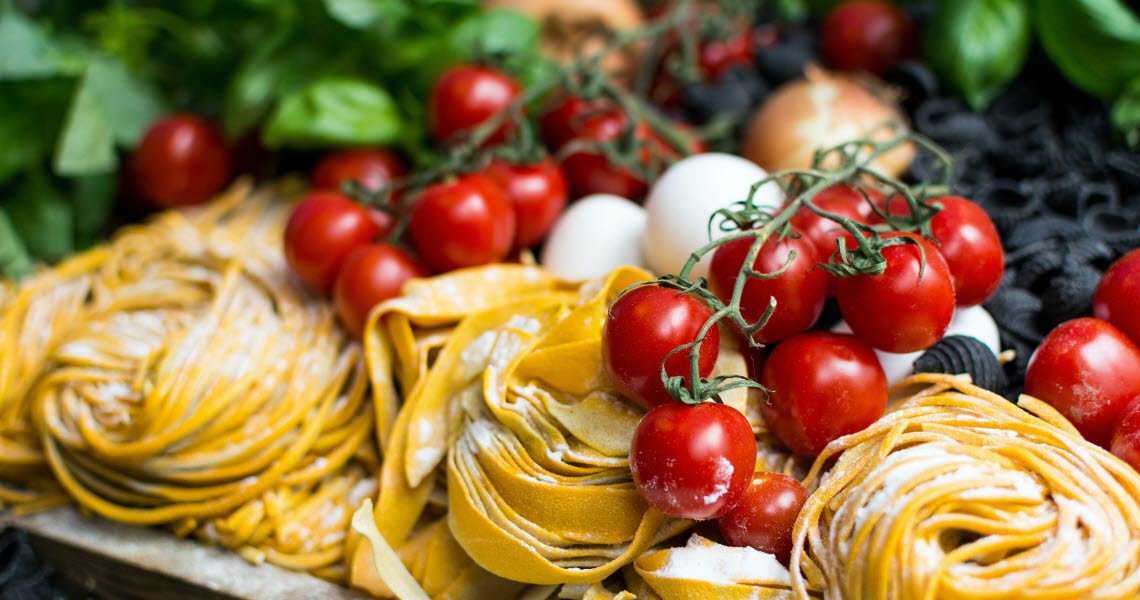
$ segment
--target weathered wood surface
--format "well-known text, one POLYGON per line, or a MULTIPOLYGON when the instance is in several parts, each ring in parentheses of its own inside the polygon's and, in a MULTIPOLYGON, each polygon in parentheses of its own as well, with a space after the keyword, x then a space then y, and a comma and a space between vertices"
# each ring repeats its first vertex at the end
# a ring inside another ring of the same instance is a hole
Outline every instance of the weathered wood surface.
POLYGON ((126 525, 80 514, 74 508, 66 507, 24 517, 5 519, 7 525, 26 530, 40 558, 53 566, 70 594, 117 600, 233 599, 268 600, 358 600, 367 596, 307 575, 286 570, 270 565, 253 565, 227 550, 180 538, 161 530, 126 525))

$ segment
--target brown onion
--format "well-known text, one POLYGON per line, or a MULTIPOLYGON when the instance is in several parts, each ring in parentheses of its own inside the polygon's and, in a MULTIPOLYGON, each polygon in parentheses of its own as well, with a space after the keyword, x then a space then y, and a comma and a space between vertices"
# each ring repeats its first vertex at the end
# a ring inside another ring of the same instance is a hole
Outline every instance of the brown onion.
MULTIPOLYGON (((805 78, 785 84, 769 97, 752 118, 745 136, 742 154, 768 171, 811 168, 815 150, 835 146, 848 141, 869 137, 878 141, 890 139, 896 135, 882 125, 893 121, 906 128, 905 118, 895 106, 877 96, 848 76, 832 74, 816 67, 808 66, 805 78)), ((907 169, 913 160, 915 151, 913 145, 908 143, 883 155, 873 163, 873 168, 887 176, 897 177, 907 169)))

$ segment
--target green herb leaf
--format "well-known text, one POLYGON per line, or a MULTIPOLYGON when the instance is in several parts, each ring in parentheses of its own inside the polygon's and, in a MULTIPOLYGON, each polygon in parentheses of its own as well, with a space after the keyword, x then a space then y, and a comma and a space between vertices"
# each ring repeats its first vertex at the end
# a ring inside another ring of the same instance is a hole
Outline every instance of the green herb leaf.
POLYGON ((128 148, 133 148, 139 141, 149 125, 167 110, 157 93, 149 86, 131 74, 123 63, 110 57, 102 56, 92 61, 88 68, 86 77, 105 114, 115 140, 119 145, 128 148))
POLYGON ((69 80, 52 78, 18 81, 0 82, 0 140, 18 140, 18 143, 0 143, 0 185, 18 173, 40 164, 50 155, 68 105, 74 82, 69 80))
POLYGON ((1123 137, 1126 144, 1134 150, 1140 150, 1140 76, 1130 82, 1126 89, 1114 102, 1110 118, 1114 127, 1123 137))
POLYGON ((81 70, 82 66, 68 48, 56 42, 38 25, 17 11, 8 10, 0 14, 0 81, 8 80, 38 78, 74 74, 81 70))
POLYGON ((1026 0, 942 0, 924 38, 924 50, 928 62, 946 85, 962 95, 974 110, 983 109, 1021 71, 1027 56, 1030 37, 1030 20, 1026 0))
POLYGON ((72 205, 49 180, 44 174, 38 171, 31 171, 6 195, 4 207, 14 227, 20 234, 29 251, 39 259, 49 262, 58 261, 74 252, 74 215, 72 205))
POLYGON ((31 258, 23 242, 18 235, 5 210, 0 206, 0 276, 10 279, 18 280, 32 273, 34 268, 31 258))
POLYGON ((377 28, 381 33, 390 34, 399 30, 411 14, 411 7, 406 0, 323 0, 325 8, 331 17, 349 28, 358 29, 377 28))
POLYGON ((1105 100, 1113 99, 1134 79, 1140 76, 1140 19, 1120 0, 1037 0, 1034 5, 1036 10, 1035 23, 1041 44, 1053 61, 1070 82, 1087 92, 1105 100))
POLYGON ((400 134, 401 120, 394 101, 386 91, 370 82, 356 78, 339 77, 322 79, 283 99, 271 116, 264 133, 264 143, 271 148, 286 146, 365 145, 382 145, 394 141, 400 134))
POLYGON ((53 164, 55 173, 66 176, 88 175, 107 172, 116 168, 118 161, 115 153, 113 130, 109 119, 98 96, 97 85, 93 80, 92 71, 89 67, 75 91, 68 112, 62 134, 56 148, 53 164))

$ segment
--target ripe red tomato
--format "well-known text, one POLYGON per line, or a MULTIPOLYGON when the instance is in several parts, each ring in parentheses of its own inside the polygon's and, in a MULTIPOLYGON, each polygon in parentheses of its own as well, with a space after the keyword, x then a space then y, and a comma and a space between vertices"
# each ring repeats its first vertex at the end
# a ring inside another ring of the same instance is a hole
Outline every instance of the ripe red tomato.
POLYGON ((1093 301, 1093 313, 1095 317, 1107 321, 1117 327, 1135 343, 1140 345, 1140 311, 1136 305, 1140 295, 1140 249, 1130 252, 1119 259, 1106 271, 1097 287, 1093 301))
MULTIPOLYGON (((599 151, 579 151, 570 154, 563 159, 562 165, 570 185, 577 197, 598 193, 608 193, 631 199, 641 198, 647 191, 648 187, 645 181, 629 169, 612 165, 607 157, 599 151)), ((604 142, 616 139, 626 131, 628 120, 624 114, 614 109, 586 117, 579 128, 579 135, 573 139, 588 142, 604 142)), ((650 129, 641 121, 635 124, 635 138, 643 141, 652 139, 650 129)), ((647 147, 641 151, 642 160, 648 161, 650 152, 647 147)))
POLYGON ((1120 414, 1111 440, 1110 451, 1116 456, 1130 465, 1136 470, 1140 472, 1140 394, 1130 400, 1120 414))
MULTIPOLYGON (((753 270, 763 273, 773 272, 783 267, 792 251, 796 253, 794 260, 780 276, 769 279, 751 278, 745 282, 740 305, 742 316, 750 323, 756 322, 766 311, 772 298, 776 298, 777 306, 768 323, 753 335, 754 340, 764 343, 774 342, 810 328, 819 317, 825 303, 829 277, 826 271, 814 267, 820 259, 812 242, 802 237, 790 237, 780 240, 774 235, 765 242, 752 265, 753 270)), ((709 282, 711 291, 726 304, 730 301, 739 273, 754 240, 750 238, 743 238, 725 243, 716 249, 711 260, 709 282)))
POLYGON ((755 470, 757 445, 750 425, 742 413, 730 406, 708 402, 693 406, 676 402, 659 405, 643 417, 633 436, 630 453, 630 467, 635 485, 651 505, 669 516, 693 519, 709 519, 721 516, 734 506, 745 491, 755 470))
POLYGON ((151 125, 133 153, 129 167, 134 180, 134 187, 151 205, 159 207, 174 207, 201 203, 219 192, 228 181, 231 173, 231 155, 222 134, 212 123, 190 114, 175 114, 158 120, 151 125))
POLYGON ((386 243, 362 245, 351 251, 345 259, 336 280, 334 299, 338 315, 346 328, 358 336, 362 335, 370 310, 378 304, 399 295, 403 286, 409 279, 430 276, 428 268, 399 248, 386 243))
POLYGON ((599 102, 587 102, 576 96, 565 96, 559 98, 551 104, 551 108, 540 116, 540 127, 544 142, 550 151, 557 151, 568 142, 580 135, 582 127, 586 119, 599 111, 606 110, 605 106, 599 102))
MULTIPOLYGON (((925 269, 918 245, 909 243, 885 247, 882 252, 887 261, 886 271, 878 275, 861 275, 839 278, 836 284, 837 300, 843 317, 856 336, 878 349, 895 353, 912 352, 928 348, 942 338, 948 328, 955 306, 955 292, 948 265, 938 249, 924 238, 908 233, 883 235, 884 238, 905 236, 917 241, 925 252, 925 269)), ((848 247, 854 247, 853 238, 848 237, 848 247)))
POLYGON ((338 192, 347 181, 355 180, 368 190, 376 191, 406 174, 406 168, 402 160, 394 153, 384 148, 356 148, 343 150, 326 155, 317 164, 312 175, 311 186, 316 189, 326 189, 338 192))
POLYGON ((473 174, 430 186, 423 191, 413 209, 409 225, 409 231, 419 254, 431 267, 441 272, 500 261, 508 255, 513 243, 516 219, 510 202, 496 183, 485 175, 473 174))
MULTIPOLYGON (((666 355, 676 347, 695 341, 703 324, 711 317, 711 311, 699 301, 674 289, 650 285, 638 287, 623 294, 614 301, 603 329, 603 359, 608 375, 620 393, 647 409, 674 401, 665 390, 659 374, 666 355)), ((712 327, 702 342, 698 363, 700 376, 708 377, 719 355, 720 336, 718 328, 712 327)), ((684 376, 688 382, 690 351, 675 353, 665 365, 668 376, 684 376)))
POLYGON ((496 160, 491 163, 486 172, 502 189, 513 207, 516 218, 516 228, 514 245, 516 249, 530 247, 542 240, 564 208, 568 199, 567 183, 561 169, 550 158, 539 163, 530 165, 514 165, 502 160, 496 160))
POLYGON ((1119 330, 1105 321, 1091 318, 1078 318, 1061 324, 1046 336, 1029 361, 1025 381, 1026 393, 1050 404, 1070 420, 1086 439, 1107 448, 1115 424, 1126 403, 1140 393, 1140 350, 1119 330))
MULTIPOLYGON (((868 223, 874 214, 871 206, 864 197, 863 192, 873 201, 883 196, 881 192, 870 188, 860 190, 844 184, 837 184, 820 191, 811 201, 822 210, 837 214, 861 223, 868 223)), ((823 217, 805 207, 799 210, 790 220, 791 224, 815 245, 822 260, 826 260, 837 248, 837 239, 845 234, 846 230, 839 223, 823 217)))
POLYGON ((844 70, 860 70, 881 75, 902 60, 916 56, 918 52, 918 32, 914 24, 903 11, 887 2, 871 0, 855 0, 846 2, 835 8, 828 14, 821 31, 821 55, 830 66, 844 70))
MULTIPOLYGON (((462 64, 449 69, 437 80, 430 94, 428 104, 428 116, 429 128, 434 139, 441 144, 453 141, 457 135, 476 126, 506 109, 522 93, 519 84, 502 72, 485 66, 462 64)), ((509 123, 505 123, 486 140, 489 145, 505 141, 510 130, 509 123)))
POLYGON ((324 295, 329 293, 346 256, 355 248, 367 244, 382 234, 382 229, 367 209, 341 194, 329 191, 317 191, 309 194, 294 208, 286 225, 284 240, 284 251, 287 262, 296 275, 312 290, 324 295))
POLYGON ((993 222, 983 209, 970 200, 959 197, 950 196, 933 199, 943 207, 931 221, 932 233, 949 268, 954 284, 957 305, 972 306, 984 303, 997 291, 1003 275, 1005 258, 1000 236, 993 222))
POLYGON ((702 74, 709 80, 717 80, 730 67, 734 65, 743 65, 747 66, 753 64, 754 37, 750 26, 746 25, 735 29, 725 37, 702 41, 699 46, 698 53, 698 63, 702 74))
POLYGON ((873 350, 869 345, 853 336, 828 332, 807 332, 790 337, 776 346, 769 356, 762 373, 761 383, 771 391, 768 401, 761 405, 762 413, 770 429, 785 445, 798 454, 816 456, 830 442, 842 436, 863 430, 884 414, 887 401, 887 383, 885 374, 873 350))
POLYGON ((748 547, 775 555, 784 564, 788 564, 793 546, 792 536, 795 523, 808 495, 803 485, 793 477, 777 473, 757 472, 736 506, 718 519, 718 527, 726 541, 733 546, 748 547))

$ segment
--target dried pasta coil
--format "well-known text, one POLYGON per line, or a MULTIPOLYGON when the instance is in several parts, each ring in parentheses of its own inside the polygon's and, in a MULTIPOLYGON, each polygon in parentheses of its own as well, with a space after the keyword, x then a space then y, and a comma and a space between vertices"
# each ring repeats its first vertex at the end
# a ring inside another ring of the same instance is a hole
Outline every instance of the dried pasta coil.
POLYGON ((808 589, 823 589, 828 598, 982 599, 987 598, 1134 598, 1140 591, 1140 475, 1109 453, 1083 440, 1073 427, 1050 406, 1024 395, 1017 405, 953 376, 927 374, 911 377, 909 384, 926 383, 932 386, 910 398, 865 431, 835 440, 818 458, 806 482, 815 489, 797 520, 791 571, 797 596, 804 597, 808 589))

